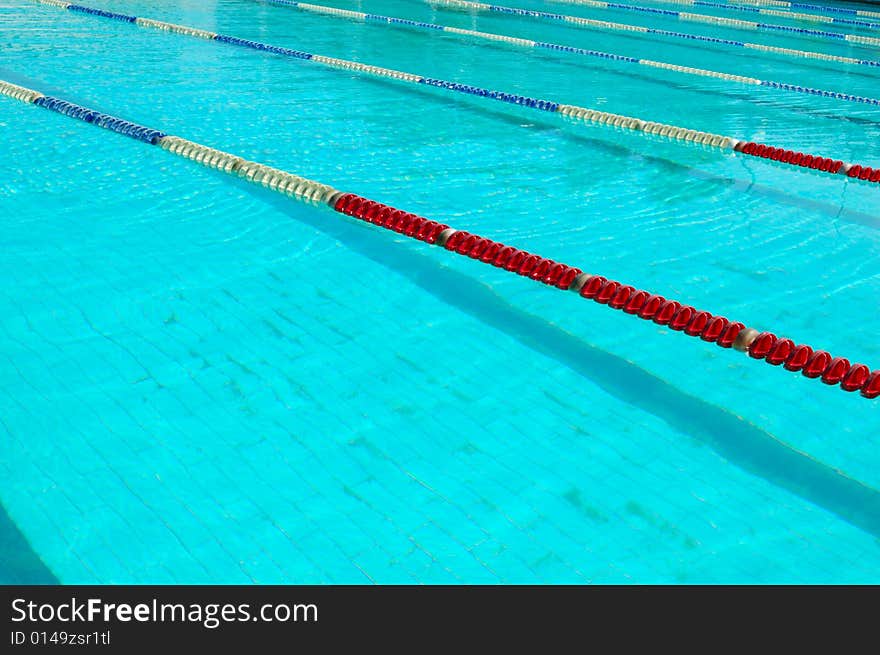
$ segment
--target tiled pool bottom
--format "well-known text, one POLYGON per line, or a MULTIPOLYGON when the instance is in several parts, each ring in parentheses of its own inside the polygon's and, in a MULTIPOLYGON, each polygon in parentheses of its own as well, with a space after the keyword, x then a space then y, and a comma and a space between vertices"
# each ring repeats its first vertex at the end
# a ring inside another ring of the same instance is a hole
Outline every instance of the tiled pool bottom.
MULTIPOLYGON (((11 200, 22 227, 14 233, 22 251, 42 254, 8 260, 6 301, 28 319, 29 329, 18 329, 5 371, 23 383, 24 394, 4 396, 7 462, 14 462, 11 513, 62 582, 447 582, 799 580, 835 581, 850 575, 853 581, 870 577, 878 550, 872 538, 803 500, 742 471, 693 437, 620 400, 556 360, 536 353, 527 312, 493 298, 465 265, 437 261, 407 244, 389 251, 387 239, 360 226, 329 222, 326 215, 277 203, 211 173, 186 168, 88 127, 70 127, 65 142, 51 142, 41 117, 23 107, 16 119, 31 125, 42 152, 71 153, 87 144, 94 182, 89 189, 65 178, 66 157, 56 157, 47 172, 56 185, 41 207, 25 207, 26 193, 11 200), (190 192, 186 210, 157 223, 154 189, 173 183, 190 192), (345 247, 356 288, 327 281, 323 266, 345 247), (87 224, 63 219, 95 205, 101 208, 87 224), (64 234, 42 219, 48 207, 66 227, 64 234), (489 339, 493 347, 471 347, 463 361, 460 347, 489 339), (184 170, 193 178, 171 183, 173 173, 184 170), (376 294, 391 278, 395 294, 376 294), (89 302, 79 290, 89 280, 89 302), (78 233, 72 249, 66 230, 78 233), (364 321, 365 297, 372 309, 364 321)), ((19 174, 18 189, 43 184, 19 174)))

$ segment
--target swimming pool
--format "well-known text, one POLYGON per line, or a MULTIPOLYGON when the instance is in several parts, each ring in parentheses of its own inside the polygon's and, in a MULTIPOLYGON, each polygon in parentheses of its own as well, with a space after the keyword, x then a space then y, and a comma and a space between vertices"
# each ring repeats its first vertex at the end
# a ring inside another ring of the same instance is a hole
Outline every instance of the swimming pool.
MULTIPOLYGON (((88 124, 0 96, 5 171, 2 192, 0 415, 3 580, 83 583, 880 582, 880 419, 878 403, 500 270, 285 197, 88 124)), ((877 184, 588 122, 427 85, 384 79, 265 52, 16 0, 0 2, 0 79, 217 148, 707 309, 878 368, 880 189, 877 184)), ((89 0, 89 6, 424 76, 700 130, 867 165, 880 165, 880 106, 442 31, 348 18, 251 0, 165 2, 89 0)), ((880 68, 499 12, 464 11, 413 0, 320 1, 330 6, 873 98, 880 96, 880 68)), ((532 0, 504 0, 503 5, 868 61, 880 59, 878 47, 788 32, 746 31, 659 14, 532 0)), ((880 32, 854 25, 800 22, 773 15, 766 22, 870 37, 880 32)), ((744 12, 638 0, 633 5, 751 20, 744 12)))

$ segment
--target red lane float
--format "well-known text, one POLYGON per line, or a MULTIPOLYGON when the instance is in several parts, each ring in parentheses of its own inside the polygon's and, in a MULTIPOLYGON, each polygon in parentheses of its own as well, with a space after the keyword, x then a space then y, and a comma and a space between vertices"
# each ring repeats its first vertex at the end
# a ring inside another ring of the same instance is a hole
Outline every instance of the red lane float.
POLYGON ((790 339, 780 338, 771 332, 760 332, 728 319, 601 276, 585 273, 577 268, 464 231, 352 194, 344 194, 329 203, 336 211, 494 266, 560 289, 576 291, 582 297, 711 343, 745 352, 751 357, 811 378, 818 378, 827 385, 838 385, 847 392, 860 391, 862 396, 870 399, 880 396, 880 370, 871 372, 864 364, 851 364, 847 358, 835 357, 824 351, 814 351, 809 345, 797 345, 790 339))
POLYGON ((834 174, 844 174, 851 178, 877 183, 880 183, 880 167, 874 168, 857 164, 848 164, 841 161, 770 146, 754 142, 741 142, 734 145, 734 150, 741 153, 782 163, 834 174))
POLYGON ((352 194, 344 194, 336 200, 333 206, 336 211, 431 244, 441 245, 449 250, 561 289, 568 289, 576 277, 583 272, 579 269, 463 231, 456 231, 446 225, 352 194), (442 243, 437 239, 445 232, 452 232, 442 243))

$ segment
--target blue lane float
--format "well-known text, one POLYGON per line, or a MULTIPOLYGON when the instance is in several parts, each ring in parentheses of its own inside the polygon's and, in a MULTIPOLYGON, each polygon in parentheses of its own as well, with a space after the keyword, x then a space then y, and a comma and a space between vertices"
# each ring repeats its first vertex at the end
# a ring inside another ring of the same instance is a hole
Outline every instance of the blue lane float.
POLYGON ((826 14, 837 14, 869 18, 880 18, 880 11, 858 10, 850 8, 791 2, 784 0, 717 0, 713 1, 701 0, 655 0, 656 2, 717 8, 732 11, 747 11, 788 18, 808 20, 813 19, 822 22, 840 22, 862 26, 864 22, 838 18, 826 14), (816 14, 796 13, 790 10, 798 10, 820 12, 816 14))
POLYGON ((520 95, 494 91, 480 87, 430 78, 421 78, 418 83, 440 88, 497 100, 550 112, 558 112, 559 103, 542 100, 520 95))
POLYGON ((71 11, 98 16, 110 19, 119 20, 125 22, 133 23, 136 21, 136 17, 84 6, 72 4, 67 6, 67 9, 71 11))
POLYGON ((40 96, 33 100, 33 104, 41 107, 97 126, 149 144, 156 144, 167 134, 163 132, 134 123, 73 103, 51 96, 40 96))
MULTIPOLYGON (((716 16, 634 5, 600 1, 601 0, 554 0, 552 1, 581 6, 597 10, 608 9, 612 10, 636 12, 663 16, 676 19, 683 22, 711 24, 732 29, 759 31, 771 31, 793 33, 823 39, 828 39, 848 41, 865 45, 880 45, 880 39, 815 29, 795 27, 762 22, 748 21, 716 16)), ((766 10, 758 10, 759 15, 777 15, 779 14, 766 10)), ((688 0, 675 3, 693 6, 695 2, 688 0)), ((872 23, 865 23, 869 27, 874 27, 872 23)), ((658 0, 671 2, 674 0, 658 0)))
MULTIPOLYGON (((590 19, 578 16, 475 2, 468 0, 424 0, 435 7, 460 11, 497 13, 529 18, 543 19, 563 22, 574 27, 648 34, 755 50, 787 56, 875 67, 880 67, 880 61, 856 58, 817 52, 799 50, 742 41, 680 32, 637 25, 590 19)), ((880 39, 850 35, 846 35, 845 41, 865 45, 880 45, 880 39)))
MULTIPOLYGON (((172 136, 56 98, 0 80, 0 94, 61 112, 68 116, 94 122, 96 117, 107 117, 121 125, 127 125, 163 136, 146 141, 174 154, 304 202, 328 207, 336 212, 533 280, 548 286, 576 293, 581 297, 705 342, 746 354, 750 357, 838 388, 849 393, 859 392, 866 399, 880 398, 880 370, 873 371, 867 366, 804 344, 798 345, 791 339, 778 337, 773 333, 748 327, 744 324, 641 289, 475 234, 351 193, 347 193, 320 182, 262 164, 179 137, 172 136)), ((746 148, 759 148, 762 156, 767 156, 767 147, 750 142, 746 148)))
MULTIPOLYGON (((517 105, 559 115, 568 119, 610 127, 725 151, 730 151, 777 161, 799 167, 834 174, 841 173, 855 179, 851 173, 854 169, 859 179, 880 183, 880 176, 874 180, 875 168, 852 164, 826 157, 810 155, 741 140, 733 137, 577 106, 488 89, 472 85, 426 77, 411 73, 274 46, 254 41, 221 35, 183 26, 163 23, 149 19, 137 18, 135 24, 218 41, 227 44, 306 60, 336 69, 348 70, 451 91, 517 105)), ((47 102, 56 110, 87 121, 94 120, 94 112, 90 110, 51 98, 40 102, 47 102)), ((124 134, 145 140, 152 140, 157 134, 147 128, 119 126, 124 134)), ((9 94, 27 97, 29 90, 7 85, 9 94)), ((45 3, 65 7, 59 0, 40 0, 45 3)), ((663 68, 670 66, 657 62, 638 61, 663 68)), ((335 9, 339 15, 348 15, 355 12, 335 9)), ((753 85, 761 80, 752 80, 753 85)))
POLYGON ((791 91, 830 98, 872 105, 876 106, 880 106, 880 100, 856 95, 806 87, 779 82, 763 80, 760 85, 766 87, 791 91))
MULTIPOLYGON (((788 3, 768 3, 766 7, 739 4, 715 2, 703 0, 653 0, 660 3, 702 7, 728 11, 771 16, 793 20, 852 26, 868 29, 880 29, 880 23, 816 14, 799 13, 780 9, 781 7, 792 8, 800 8, 810 10, 823 8, 812 5, 805 5, 795 6, 788 3)), ((828 11, 854 16, 861 15, 855 10, 846 10, 828 7, 828 11)), ((880 13, 873 13, 875 17, 880 17, 880 13)), ((863 15, 871 15, 870 11, 863 15)), ((568 0, 555 0, 563 2, 568 0)))
POLYGON ((840 7, 816 5, 804 3, 780 2, 779 6, 785 6, 792 9, 798 9, 810 11, 836 13, 866 17, 880 18, 880 12, 865 10, 858 10, 840 7))
POLYGON ((394 17, 358 12, 291 0, 257 0, 274 5, 280 5, 311 13, 349 20, 416 29, 427 29, 433 32, 449 33, 462 37, 494 42, 500 42, 529 49, 537 48, 657 68, 680 73, 726 80, 738 83, 782 90, 871 105, 880 106, 880 100, 851 94, 812 88, 794 84, 764 80, 746 76, 684 66, 576 47, 519 38, 501 34, 462 29, 440 24, 411 21, 394 17))
POLYGON ((395 24, 428 29, 442 30, 442 26, 430 23, 380 15, 367 13, 365 16, 366 20, 373 22, 378 22, 382 23, 395 24))
POLYGON ((271 45, 227 35, 218 34, 213 37, 213 40, 224 43, 273 53, 307 60, 313 58, 313 54, 292 49, 271 45))
POLYGON ((596 57, 611 60, 629 63, 640 64, 644 60, 628 56, 598 51, 572 46, 563 45, 546 42, 535 42, 534 46, 545 49, 574 54, 596 57))

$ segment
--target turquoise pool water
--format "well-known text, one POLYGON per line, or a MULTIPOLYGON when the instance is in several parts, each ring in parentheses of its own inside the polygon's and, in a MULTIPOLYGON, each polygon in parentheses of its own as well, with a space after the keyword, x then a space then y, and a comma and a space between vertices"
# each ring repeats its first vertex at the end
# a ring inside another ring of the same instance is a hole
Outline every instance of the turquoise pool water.
MULTIPOLYGON (((0 428, 0 580, 80 583, 880 582, 880 405, 506 273, 292 201, 86 124, 0 96, 3 172, 0 187, 0 428)), ((708 309, 878 368, 880 195, 877 186, 583 124, 499 103, 322 68, 313 64, 68 12, 23 0, 0 0, 0 78, 296 173, 708 309)), ((710 131, 873 165, 880 163, 880 108, 559 53, 532 51, 450 35, 353 22, 252 1, 90 1, 85 4, 322 54, 710 131)), ((880 97, 880 69, 791 58, 651 36, 589 30, 519 17, 442 11, 417 0, 322 0, 322 4, 439 23, 868 96, 880 97)), ((880 49, 830 41, 683 23, 669 17, 606 11, 537 0, 504 0, 503 4, 876 60, 880 49)), ((821 25, 823 30, 871 35, 851 26, 821 25)))

